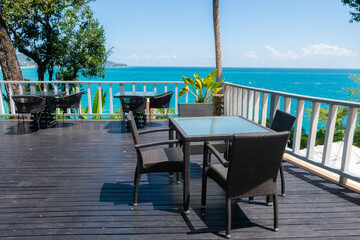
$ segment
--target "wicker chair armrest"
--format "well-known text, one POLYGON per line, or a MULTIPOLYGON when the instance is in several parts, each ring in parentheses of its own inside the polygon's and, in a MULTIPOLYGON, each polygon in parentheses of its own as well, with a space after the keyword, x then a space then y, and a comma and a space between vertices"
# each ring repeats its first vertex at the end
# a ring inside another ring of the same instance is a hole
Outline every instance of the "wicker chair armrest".
POLYGON ((158 132, 165 131, 169 131, 172 129, 168 128, 157 128, 159 129, 155 129, 149 130, 139 131, 139 134, 144 134, 158 132))
POLYGON ((175 144, 180 142, 180 140, 170 140, 166 141, 156 142, 150 143, 140 144, 136 144, 135 147, 137 149, 145 148, 150 147, 161 145, 171 144, 175 144))
POLYGON ((204 144, 207 149, 210 150, 210 154, 212 153, 220 162, 225 168, 228 168, 229 164, 229 160, 228 162, 224 157, 222 157, 220 152, 218 152, 214 146, 208 142, 204 142, 206 143, 204 144))

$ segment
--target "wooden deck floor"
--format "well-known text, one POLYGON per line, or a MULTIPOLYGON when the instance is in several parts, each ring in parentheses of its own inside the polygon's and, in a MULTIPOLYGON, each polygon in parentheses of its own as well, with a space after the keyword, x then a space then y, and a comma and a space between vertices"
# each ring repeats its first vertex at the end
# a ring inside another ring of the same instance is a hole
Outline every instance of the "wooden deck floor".
MULTIPOLYGON (((40 130, 32 133, 26 126, 25 132, 17 134, 17 121, 0 121, 0 239, 85 239, 219 239, 224 238, 225 222, 225 197, 221 189, 210 180, 207 210, 204 214, 200 209, 201 173, 201 157, 192 158, 191 169, 191 214, 185 215, 182 211, 182 185, 176 184, 175 179, 169 179, 168 174, 151 174, 143 176, 139 193, 139 204, 136 209, 132 209, 133 177, 136 159, 130 134, 122 132, 118 121, 89 121, 77 122, 76 127, 70 122, 61 123, 55 128, 40 130)), ((272 231, 272 207, 266 206, 264 198, 255 198, 254 204, 248 204, 246 200, 233 203, 233 214, 232 239, 303 239, 307 238, 320 239, 360 239, 360 195, 314 175, 288 163, 284 166, 287 188, 286 197, 279 197, 280 230, 276 233, 272 231)), ((152 127, 158 127, 161 123, 153 123, 152 127)), ((161 135, 153 135, 160 139, 161 135)))

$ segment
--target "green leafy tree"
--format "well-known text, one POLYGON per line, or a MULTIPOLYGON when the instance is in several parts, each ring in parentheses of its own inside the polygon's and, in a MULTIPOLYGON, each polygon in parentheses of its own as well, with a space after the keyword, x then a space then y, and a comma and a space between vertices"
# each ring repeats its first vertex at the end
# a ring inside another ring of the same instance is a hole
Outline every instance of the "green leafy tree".
POLYGON ((73 32, 68 35, 67 44, 67 51, 63 54, 61 59, 59 59, 59 65, 60 69, 56 76, 57 80, 78 80, 79 74, 80 74, 86 77, 105 77, 105 72, 106 70, 105 65, 107 58, 110 54, 110 50, 106 50, 105 45, 105 32, 103 28, 95 18, 94 20, 91 10, 87 6, 80 19, 80 23, 78 29, 68 28, 68 33, 73 32))
POLYGON ((82 60, 84 58, 83 54, 72 61, 79 61, 79 65, 85 75, 94 76, 103 76, 104 71, 99 70, 99 65, 105 62, 109 52, 96 56, 100 51, 92 49, 98 47, 93 40, 89 41, 89 37, 99 38, 100 35, 104 40, 104 32, 97 21, 93 19, 93 14, 90 10, 88 4, 92 0, 0 0, 0 13, 7 27, 15 48, 32 60, 37 64, 38 80, 43 81, 46 70, 48 71, 50 81, 53 77, 55 66, 60 66, 62 73, 58 76, 69 77, 64 71, 77 72, 81 70, 71 69, 72 64, 65 63, 70 59, 70 57, 75 48, 74 44, 82 45, 81 50, 84 46, 89 47, 86 58, 90 63, 84 64, 82 60), (97 34, 91 34, 97 31, 93 28, 96 27, 100 29, 97 34), (102 57, 106 59, 94 61, 97 57, 102 57), (81 35, 84 39, 85 43, 78 43, 82 40, 81 35), (85 31, 88 38, 84 37, 85 31), (91 70, 96 65, 96 70, 91 70))
POLYGON ((342 0, 343 4, 346 5, 347 5, 353 9, 354 10, 350 12, 351 17, 350 22, 360 22, 360 0, 342 0))

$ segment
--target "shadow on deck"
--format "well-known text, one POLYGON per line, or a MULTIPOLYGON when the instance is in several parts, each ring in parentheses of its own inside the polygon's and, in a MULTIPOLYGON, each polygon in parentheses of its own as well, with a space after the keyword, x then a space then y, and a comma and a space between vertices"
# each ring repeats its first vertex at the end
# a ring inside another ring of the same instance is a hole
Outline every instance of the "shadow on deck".
MULTIPOLYGON (((214 239, 224 237, 225 223, 225 196, 221 189, 210 180, 206 213, 200 210, 201 181, 201 156, 192 157, 191 168, 191 214, 185 215, 182 211, 182 185, 178 185, 175 180, 162 173, 143 175, 139 192, 139 206, 134 210, 132 206, 133 180, 136 158, 130 134, 121 130, 121 124, 117 121, 78 121, 75 128, 72 121, 61 122, 54 128, 32 131, 26 126, 24 131, 18 133, 17 121, 0 121, 0 239, 132 239, 214 239)), ((265 205, 265 199, 259 197, 255 199, 253 204, 248 204, 246 199, 233 203, 232 239, 323 238, 347 238, 360 239, 360 195, 319 177, 287 162, 285 166, 286 188, 286 197, 279 197, 280 230, 276 233, 272 231, 273 217, 272 212, 273 208, 265 205)), ((151 127, 160 127, 164 122, 153 122, 151 127)), ((158 138, 167 137, 158 133, 151 136, 158 138)))

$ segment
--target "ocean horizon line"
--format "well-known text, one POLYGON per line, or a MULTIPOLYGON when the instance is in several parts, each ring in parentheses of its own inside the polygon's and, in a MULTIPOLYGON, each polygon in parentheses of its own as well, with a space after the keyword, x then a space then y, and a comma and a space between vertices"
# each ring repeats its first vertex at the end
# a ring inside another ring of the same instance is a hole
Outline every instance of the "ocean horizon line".
MULTIPOLYGON (((358 68, 328 68, 312 67, 314 68, 308 67, 223 67, 223 69, 274 69, 295 70, 355 70, 359 71, 360 67, 358 68)), ((195 66, 127 66, 123 67, 106 67, 106 69, 112 69, 141 68, 183 68, 190 69, 188 68, 208 69, 215 69, 215 67, 195 66)), ((20 68, 22 69, 37 68, 36 66, 21 66, 20 68)))

